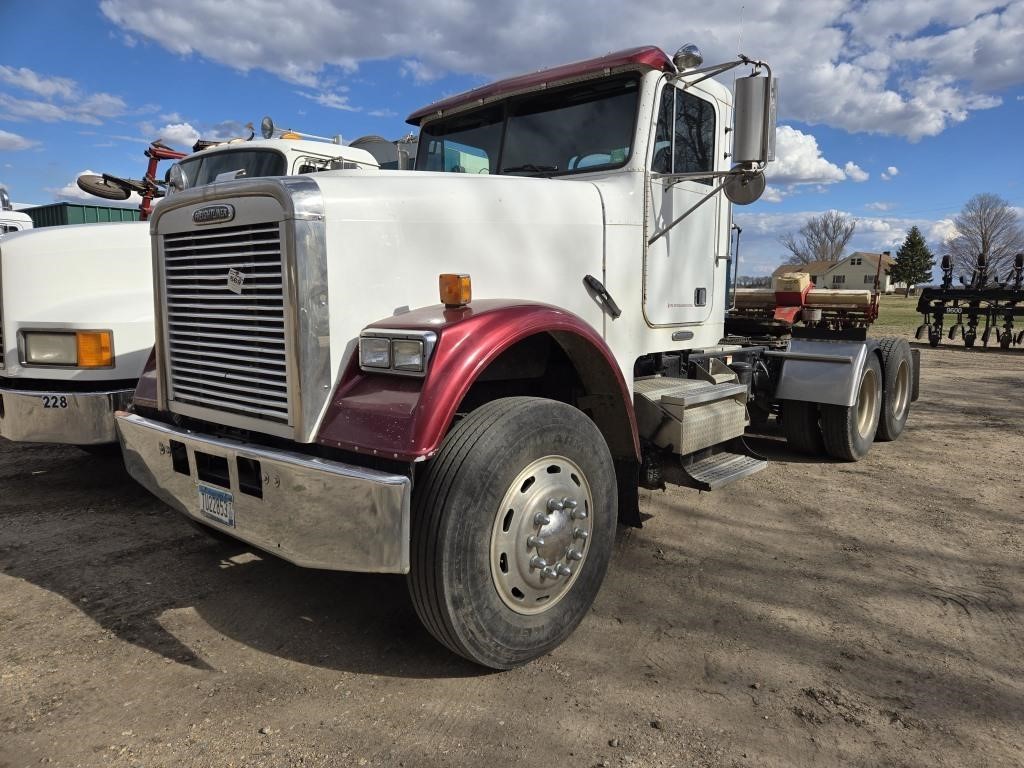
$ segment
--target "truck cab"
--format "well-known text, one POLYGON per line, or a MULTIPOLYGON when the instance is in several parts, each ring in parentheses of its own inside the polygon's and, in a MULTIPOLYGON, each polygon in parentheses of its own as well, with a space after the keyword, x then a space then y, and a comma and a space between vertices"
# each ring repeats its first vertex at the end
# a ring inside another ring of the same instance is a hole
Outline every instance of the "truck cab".
POLYGON ((158 209, 152 225, 158 341, 128 410, 116 414, 127 469, 144 487, 196 522, 305 567, 406 574, 413 603, 429 633, 454 652, 490 668, 512 668, 556 648, 587 614, 609 564, 617 522, 639 526, 638 487, 675 482, 711 490, 765 467, 742 440, 753 402, 790 424, 811 450, 856 460, 881 433, 880 413, 895 413, 890 440, 905 422, 914 370, 907 350, 894 343, 891 355, 866 337, 794 339, 790 348, 767 348, 752 339, 725 338, 732 202, 751 202, 764 187, 763 169, 772 158, 775 92, 768 65, 747 58, 703 68, 697 50, 686 45, 672 58, 656 47, 635 48, 494 83, 426 106, 407 119, 420 130, 416 170, 233 181, 172 197, 158 209), (733 92, 711 77, 738 66, 752 67, 733 92), (882 387, 891 370, 898 384, 882 387))
MULTIPOLYGON (((127 405, 154 343, 153 278, 148 222, 126 222, 49 227, 5 237, 0 244, 0 437, 19 442, 63 443, 87 447, 117 444, 113 412, 127 405)), ((294 137, 215 144, 182 159, 171 170, 170 196, 213 186, 228 179, 308 174, 334 167, 350 174, 377 168, 377 161, 367 151, 324 141, 305 140, 293 133, 294 137)))

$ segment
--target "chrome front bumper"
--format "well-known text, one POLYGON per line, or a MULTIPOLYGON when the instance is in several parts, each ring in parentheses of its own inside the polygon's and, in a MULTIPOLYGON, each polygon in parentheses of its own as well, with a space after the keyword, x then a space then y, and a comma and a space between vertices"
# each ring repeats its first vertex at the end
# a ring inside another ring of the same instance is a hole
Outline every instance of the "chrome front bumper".
POLYGON ((408 573, 409 566, 411 478, 282 450, 264 448, 177 428, 133 414, 118 412, 116 422, 127 469, 134 478, 164 502, 193 519, 301 566, 335 570, 386 573, 408 573), (201 511, 201 487, 220 500, 230 498, 232 526, 201 511))
POLYGON ((51 392, 13 390, 0 388, 0 436, 12 441, 82 445, 94 445, 118 442, 114 418, 115 411, 127 407, 135 390, 116 390, 100 392, 68 392, 57 389, 51 392))

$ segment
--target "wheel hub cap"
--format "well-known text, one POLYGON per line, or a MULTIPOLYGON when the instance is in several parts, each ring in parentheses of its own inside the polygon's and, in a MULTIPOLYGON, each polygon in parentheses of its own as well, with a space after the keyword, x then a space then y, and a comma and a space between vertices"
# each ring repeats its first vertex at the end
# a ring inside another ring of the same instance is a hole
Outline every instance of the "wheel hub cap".
POLYGON ((548 610, 565 595, 585 564, 592 527, 592 498, 589 486, 581 469, 570 459, 560 456, 547 456, 532 462, 511 483, 497 511, 491 539, 491 574, 498 593, 505 604, 518 613, 533 614, 548 610))

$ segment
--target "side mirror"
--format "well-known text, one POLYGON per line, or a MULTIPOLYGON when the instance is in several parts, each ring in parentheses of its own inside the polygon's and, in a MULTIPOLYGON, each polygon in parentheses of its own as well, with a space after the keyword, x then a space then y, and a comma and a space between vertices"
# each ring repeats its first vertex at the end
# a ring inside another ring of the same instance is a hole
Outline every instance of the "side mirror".
POLYGON ((777 80, 769 76, 752 75, 735 80, 734 130, 732 156, 732 162, 739 164, 765 164, 774 160, 777 111, 777 80))

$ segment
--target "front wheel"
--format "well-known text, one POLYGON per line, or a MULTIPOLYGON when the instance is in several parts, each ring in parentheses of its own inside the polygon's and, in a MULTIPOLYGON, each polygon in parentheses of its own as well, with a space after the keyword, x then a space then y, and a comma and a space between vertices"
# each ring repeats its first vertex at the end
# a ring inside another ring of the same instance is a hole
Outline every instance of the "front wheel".
POLYGON ((588 417, 573 406, 538 398, 515 397, 492 401, 469 414, 447 436, 441 448, 418 478, 413 504, 410 593, 418 615, 429 632, 451 650, 480 665, 502 670, 519 666, 554 649, 568 637, 590 609, 607 569, 614 541, 617 501, 614 466, 604 437, 588 417))

